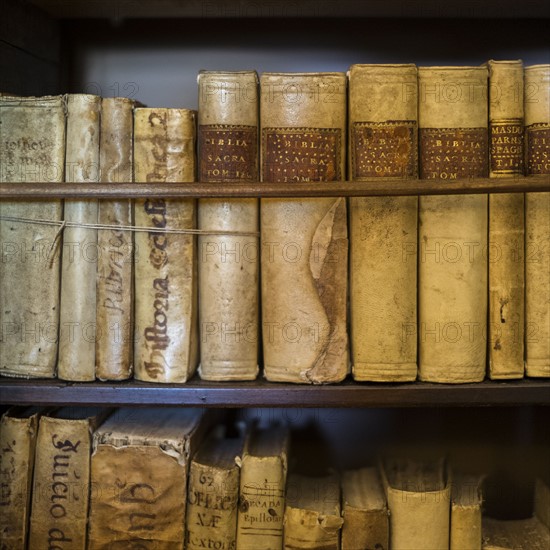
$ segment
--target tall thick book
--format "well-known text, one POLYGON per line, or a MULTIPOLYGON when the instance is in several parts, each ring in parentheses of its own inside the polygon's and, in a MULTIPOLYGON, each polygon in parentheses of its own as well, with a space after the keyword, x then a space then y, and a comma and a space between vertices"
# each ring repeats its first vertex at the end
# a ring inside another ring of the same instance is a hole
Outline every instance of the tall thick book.
POLYGON ((377 469, 373 467, 367 467, 356 470, 349 470, 344 472, 342 478, 342 514, 344 521, 342 529, 341 542, 342 550, 376 549, 385 550, 389 549, 389 514, 386 497, 377 469))
MULTIPOLYGON (((443 195, 419 197, 419 378, 425 381, 448 383, 478 382, 484 379, 486 367, 487 281, 487 195, 443 195)), ((425 179, 437 179, 443 188, 446 181, 488 176, 487 67, 420 67, 419 72, 419 110, 420 176, 425 179)))
MULTIPOLYGON (((61 221, 62 211, 61 199, 34 201, 1 201, 0 206, 0 240, 2 244, 2 266, 0 273, 0 374, 6 376, 51 378, 55 376, 58 346, 60 267, 58 249, 53 245, 59 227, 23 221, 34 219, 38 220, 61 221)), ((0 182, 42 181, 55 183, 64 181, 65 133, 65 102, 62 96, 30 97, 25 98, 2 96, 0 100, 0 182)))
MULTIPOLYGON (((525 214, 526 222, 526 333, 526 375, 532 377, 550 377, 550 254, 549 250, 550 220, 550 191, 541 193, 527 193, 525 214)), ((550 166, 548 151, 550 140, 550 65, 538 65, 525 68, 525 107, 526 171, 527 175, 542 174, 550 174, 550 166)))
MULTIPOLYGON (((356 197, 350 199, 350 292, 352 371, 355 381, 413 381, 417 375, 417 315, 416 308, 417 286, 417 233, 418 197, 356 197)), ((350 178, 357 181, 371 177, 417 178, 417 110, 418 106, 416 65, 352 65, 349 74, 349 136, 348 165, 350 178)))
MULTIPOLYGON (((524 292, 525 288, 524 279, 525 199, 522 193, 489 194, 489 374, 492 379, 523 378, 524 372, 524 318, 525 309, 524 292)), ((523 61, 490 61, 488 63, 489 73, 489 87, 490 177, 517 175, 522 176, 524 171, 524 148, 523 61)))
POLYGON ((341 515, 340 492, 340 480, 337 474, 330 474, 317 477, 294 474, 289 475, 287 483, 287 497, 284 520, 284 550, 311 549, 336 550, 340 549, 340 533, 343 523, 341 515))
MULTIPOLYGON (((199 275, 200 377, 207 380, 254 380, 258 374, 259 318, 259 238, 259 209, 258 199, 200 199, 198 206, 199 230, 228 232, 220 235, 208 234, 199 236, 199 275), (232 235, 231 232, 241 232, 245 235, 232 235)), ((258 182, 258 78, 255 71, 230 72, 200 71, 198 79, 199 91, 198 131, 199 181, 214 184, 221 182, 258 182)))
POLYGON ((239 491, 239 477, 240 471, 235 459, 242 454, 243 438, 226 438, 215 435, 207 439, 201 446, 191 462, 188 483, 185 546, 186 550, 201 550, 205 548, 236 549, 237 510, 239 491))
MULTIPOLYGON (((130 231, 113 228, 98 230, 97 300, 96 309, 97 322, 95 351, 96 365, 96 377, 102 380, 124 380, 131 376, 133 369, 132 355, 133 349, 133 274, 132 269, 133 235, 130 231)), ((133 113, 134 101, 123 97, 102 98, 101 109, 100 169, 100 181, 116 186, 118 182, 129 182, 133 180, 133 113)), ((99 202, 98 220, 99 224, 131 226, 133 222, 132 200, 103 200, 99 202)))
POLYGON ((444 461, 424 461, 387 458, 381 461, 380 470, 390 512, 390 537, 392 550, 443 550, 449 548, 450 520, 451 479, 446 469, 444 461))
MULTIPOLYGON (((348 339, 346 329, 347 278, 347 234, 346 203, 344 198, 313 198, 309 199, 261 199, 262 285, 262 309, 264 376, 271 381, 321 384, 341 381, 348 374, 348 339)), ((263 182, 311 182, 343 180, 345 176, 346 78, 344 73, 264 73, 261 78, 261 162, 263 182)))
POLYGON ((451 499, 450 549, 451 550, 481 550, 482 540, 482 496, 481 487, 482 477, 475 475, 470 475, 462 474, 453 476, 451 499))
POLYGON ((87 528, 89 505, 90 481, 90 460, 93 432, 111 412, 111 410, 86 407, 76 408, 64 407, 48 415, 42 416, 40 420, 36 447, 35 464, 32 493, 32 505, 30 525, 29 548, 64 547, 74 549, 86 549, 87 528))
POLYGON ((154 409, 120 409, 95 432, 93 439, 93 452, 91 460, 91 482, 92 486, 88 546, 89 550, 140 548, 150 548, 172 550, 184 548, 184 533, 187 487, 188 464, 199 445, 207 427, 205 411, 197 409, 182 409, 158 408, 154 409))
MULTIPOLYGON (((189 199, 149 199, 135 201, 135 224, 139 227, 151 228, 151 232, 138 231, 135 235, 135 244, 137 252, 134 256, 135 298, 135 337, 134 358, 135 378, 152 382, 186 382, 196 369, 198 357, 196 238, 184 231, 196 228, 196 201, 189 199)), ((184 109, 161 109, 139 108, 134 110, 134 176, 136 182, 162 183, 195 181, 195 112, 184 109)))
POLYGON ((242 457, 238 457, 237 465, 241 468, 237 526, 237 548, 244 550, 281 550, 283 542, 283 521, 285 506, 285 496, 289 434, 286 428, 280 426, 261 429, 252 428, 246 439, 242 457))
MULTIPOLYGON (((63 234, 63 248, 61 262, 60 320, 59 341, 58 376, 62 380, 77 381, 90 381, 95 379, 95 352, 97 336, 96 325, 96 285, 98 256, 97 239, 97 229, 78 227, 66 227, 63 234)), ((99 154, 101 97, 85 94, 68 94, 67 99, 67 126, 65 166, 65 181, 78 183, 99 181, 99 154)), ((98 213, 98 199, 64 200, 64 221, 79 224, 96 224, 98 213)))
POLYGON ((21 550, 27 548, 28 527, 30 512, 32 480, 34 464, 36 441, 40 409, 33 407, 13 407, 3 414, 0 422, 0 548, 7 550, 21 550))

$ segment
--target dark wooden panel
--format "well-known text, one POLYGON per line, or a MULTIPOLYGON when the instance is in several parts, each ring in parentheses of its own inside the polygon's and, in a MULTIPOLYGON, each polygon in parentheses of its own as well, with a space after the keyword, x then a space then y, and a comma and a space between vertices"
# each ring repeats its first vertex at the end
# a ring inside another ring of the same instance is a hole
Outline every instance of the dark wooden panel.
POLYGON ((0 380, 0 403, 10 404, 125 405, 167 405, 221 407, 405 407, 442 406, 550 405, 550 381, 525 380, 509 382, 486 381, 481 383, 452 385, 420 383, 400 384, 373 384, 348 382, 329 386, 312 386, 271 383, 263 381, 245 382, 236 384, 205 382, 196 378, 186 384, 154 384, 131 381, 120 383, 64 383, 60 381, 4 379, 0 380))

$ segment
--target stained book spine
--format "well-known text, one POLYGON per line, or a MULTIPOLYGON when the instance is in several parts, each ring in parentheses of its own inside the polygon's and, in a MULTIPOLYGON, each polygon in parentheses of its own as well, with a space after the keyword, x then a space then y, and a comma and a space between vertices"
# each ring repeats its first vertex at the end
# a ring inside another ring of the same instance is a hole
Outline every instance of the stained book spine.
MULTIPOLYGON (((482 195, 423 196, 419 200, 419 378, 425 381, 448 383, 474 382, 484 380, 486 364, 487 284, 487 195, 482 195)), ((426 179, 450 180, 488 176, 487 71, 486 67, 421 67, 419 71, 419 110, 420 176, 426 179)))
MULTIPOLYGON (((526 375, 533 377, 550 377, 550 192, 526 193, 526 251, 526 375)), ((526 174, 550 174, 550 65, 538 65, 525 68, 525 88, 524 92, 526 145, 526 174)))
MULTIPOLYGON (((493 194, 489 196, 489 372, 491 379, 522 378, 524 373, 524 236, 524 215, 525 199, 522 193, 508 194, 493 194)), ((489 61, 489 87, 490 177, 500 177, 508 175, 524 175, 524 152, 523 63, 519 61, 489 61)))
MULTIPOLYGON (((259 199, 200 199, 198 206, 199 229, 207 231, 227 231, 228 235, 207 235, 199 237, 199 277, 200 377, 206 380, 254 380, 258 373, 259 271, 259 239, 253 235, 259 231, 259 199), (229 235, 233 231, 251 234, 246 236, 229 235)), ((199 75, 198 146, 199 164, 199 181, 214 184, 218 182, 254 182, 258 180, 258 80, 255 71, 226 73, 203 71, 199 75)))
MULTIPOLYGON (((97 251, 97 230, 83 227, 66 227, 63 234, 63 248, 61 269, 60 320, 59 343, 58 376, 62 380, 77 381, 90 381, 95 379, 96 303, 97 251)), ((80 183, 99 180, 99 146, 101 97, 83 94, 68 94, 67 99, 67 139, 65 163, 65 181, 80 183)), ((64 219, 68 222, 87 224, 97 224, 98 212, 98 202, 95 198, 83 200, 66 200, 64 206, 64 219)))
MULTIPOLYGON (((157 199, 151 198, 135 202, 135 224, 140 227, 150 227, 157 232, 136 232, 135 245, 138 252, 134 257, 135 277, 135 338, 134 357, 135 377, 141 380, 155 382, 186 382, 195 371, 198 357, 197 311, 196 243, 194 235, 162 232, 165 230, 187 230, 196 228, 196 200, 157 199)), ((195 112, 182 109, 153 109, 139 108, 134 111, 134 173, 136 182, 165 182, 194 181, 195 169, 194 158, 195 112)))
MULTIPOLYGON (((348 373, 348 340, 346 331, 347 255, 348 242, 345 198, 320 198, 316 199, 261 199, 262 285, 262 307, 264 374, 268 380, 301 383, 327 383, 341 381, 348 373)), ((261 153, 262 182, 324 181, 342 180, 345 173, 346 77, 340 73, 284 74, 264 73, 261 79, 261 153)))
MULTIPOLYGON (((0 277, 0 322, 2 329, 0 340, 0 374, 7 377, 55 377, 58 347, 60 266, 59 247, 53 245, 59 227, 25 222, 0 220, 0 239, 3 249, 0 277)), ((39 98, 18 98, 3 95, 0 99, 0 114, 2 121, 2 137, 0 145, 0 182, 44 181, 55 183, 64 181, 65 129, 65 102, 62 96, 50 96, 39 98)), ((49 199, 38 201, 2 201, 1 215, 16 218, 61 221, 62 201, 49 199)))
MULTIPOLYGON (((416 351, 417 345, 416 312, 417 278, 417 233, 418 197, 356 197, 350 199, 350 249, 351 259, 350 288, 352 371, 355 379, 361 381, 413 381, 417 375, 416 351)), ((358 181, 367 177, 384 177, 417 178, 417 68, 413 65, 355 65, 350 68, 349 83, 349 172, 351 179, 358 181)))
MULTIPOLYGON (((96 377, 102 380, 123 380, 130 377, 133 369, 132 360, 132 318, 133 296, 132 268, 133 234, 129 231, 114 229, 98 230, 97 316, 96 353, 96 377)), ((134 103, 131 99, 117 97, 102 99, 100 154, 100 176, 102 182, 114 184, 133 180, 133 109, 134 103)), ((99 204, 98 223, 110 225, 133 225, 132 200, 102 200, 99 204)))

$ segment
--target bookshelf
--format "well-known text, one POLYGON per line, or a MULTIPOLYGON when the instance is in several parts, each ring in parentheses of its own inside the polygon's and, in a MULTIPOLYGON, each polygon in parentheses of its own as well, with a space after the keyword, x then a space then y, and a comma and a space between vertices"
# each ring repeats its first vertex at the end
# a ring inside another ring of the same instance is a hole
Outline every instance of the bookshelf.
MULTIPOLYGON (((199 69, 278 71, 345 71, 353 63, 415 62, 420 65, 479 64, 488 59, 522 58, 526 64, 549 63, 547 32, 550 4, 546 1, 488 0, 484 2, 467 1, 343 0, 206 0, 92 0, 4 0, 0 4, 0 90, 26 96, 78 92, 135 97, 148 105, 196 108, 196 76, 199 69)), ((66 383, 56 380, 21 380, 0 378, 0 404, 58 405, 199 406, 239 409, 242 417, 261 416, 268 409, 305 411, 301 419, 312 419, 336 447, 345 435, 355 461, 371 452, 369 440, 376 446, 380 429, 392 430, 394 439, 407 435, 398 420, 411 431, 420 426, 430 428, 422 440, 449 441, 457 433, 457 445, 483 447, 484 463, 513 479, 521 498, 508 497, 513 509, 527 507, 529 470, 541 472, 550 458, 550 380, 532 379, 460 385, 343 383, 329 386, 306 386, 263 382, 208 383, 195 378, 187 385, 158 385, 132 381, 120 383, 66 383), (331 424, 332 409, 350 412, 331 424), (521 461, 521 472, 513 469, 521 461)), ((153 194, 160 197, 343 196, 549 191, 549 176, 446 183, 398 180, 284 186, 280 184, 199 186, 196 182, 166 186, 129 183, 111 187, 100 184, 0 184, 0 197, 5 199, 145 197, 153 194)))

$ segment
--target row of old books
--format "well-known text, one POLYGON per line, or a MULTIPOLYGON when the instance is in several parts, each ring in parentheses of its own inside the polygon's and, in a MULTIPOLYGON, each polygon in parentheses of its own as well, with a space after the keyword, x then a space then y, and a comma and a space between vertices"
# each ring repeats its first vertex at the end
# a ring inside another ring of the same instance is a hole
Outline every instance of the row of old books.
MULTIPOLYGON (((3 246, 0 304, 2 327, 0 375, 53 378, 76 381, 137 379, 156 382, 186 382, 197 369, 206 380, 248 380, 257 378, 261 338, 264 376, 271 381, 326 383, 342 381, 351 370, 357 381, 477 382, 486 378, 550 377, 550 192, 521 194, 345 198, 198 200, 149 199, 136 201, 54 200, 3 202, 0 229, 3 246)), ((345 73, 263 74, 259 86, 255 71, 200 73, 198 123, 192 110, 136 107, 131 100, 74 94, 64 97, 30 98, 0 97, 2 122, 1 181, 145 182, 152 184, 194 180, 213 185, 222 182, 278 182, 343 180, 347 154, 349 178, 389 177, 449 180, 501 175, 549 174, 550 65, 523 67, 521 61, 492 61, 482 67, 419 67, 412 65, 355 65, 345 73)))
POLYGON ((282 425, 252 426, 231 438, 219 430, 224 421, 211 411, 184 408, 126 409, 61 408, 50 410, 19 407, 4 413, 0 425, 0 476, 2 495, 0 502, 0 547, 5 550, 43 549, 84 550, 148 548, 152 549, 291 550, 305 549, 348 550, 482 550, 547 550, 550 544, 550 488, 540 479, 535 480, 534 513, 530 519, 507 521, 482 518, 483 486, 480 475, 453 476, 443 459, 381 458, 377 467, 319 473, 319 455, 311 463, 293 466, 289 449, 289 430, 282 425))

